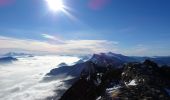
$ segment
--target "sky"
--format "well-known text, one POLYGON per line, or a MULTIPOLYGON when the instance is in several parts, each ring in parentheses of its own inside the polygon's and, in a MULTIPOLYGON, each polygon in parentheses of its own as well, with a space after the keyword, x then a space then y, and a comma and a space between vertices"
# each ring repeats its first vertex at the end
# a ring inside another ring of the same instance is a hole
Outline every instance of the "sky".
POLYGON ((55 11, 51 10, 46 0, 0 0, 0 54, 5 53, 10 51, 19 52, 31 52, 38 53, 42 52, 56 54, 88 54, 102 52, 109 52, 109 51, 122 54, 134 56, 170 56, 170 0, 62 0, 64 7, 64 9, 60 11, 55 11))

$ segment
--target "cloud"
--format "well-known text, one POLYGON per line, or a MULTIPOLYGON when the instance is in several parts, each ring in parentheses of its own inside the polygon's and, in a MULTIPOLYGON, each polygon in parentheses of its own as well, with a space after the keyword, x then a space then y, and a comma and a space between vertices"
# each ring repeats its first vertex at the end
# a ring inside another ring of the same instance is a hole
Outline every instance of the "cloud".
MULTIPOLYGON (((4 45, 1 45, 0 48, 2 50, 7 48, 12 50, 15 49, 20 49, 30 51, 39 52, 43 52, 59 54, 88 54, 100 52, 104 52, 111 51, 116 52, 117 50, 117 46, 118 42, 111 41, 105 40, 63 40, 62 39, 63 43, 51 43, 47 41, 42 41, 27 39, 19 39, 15 38, 7 37, 0 36, 0 43, 4 45)), ((51 36, 46 35, 44 34, 45 37, 49 38, 54 40, 55 38, 51 36)))
POLYGON ((46 73, 48 73, 51 69, 56 68, 58 64, 63 63, 63 62, 69 65, 79 60, 80 59, 76 57, 56 56, 34 56, 36 57, 28 58, 18 58, 18 61, 12 64, 0 65, 1 70, 0 71, 0 81, 1 79, 0 86, 0 96, 1 100, 46 100, 45 98, 49 97, 54 96, 54 95, 59 98, 61 93, 56 95, 55 95, 55 91, 64 90, 68 89, 67 85, 66 85, 65 81, 71 78, 71 77, 65 75, 64 74, 62 78, 56 76, 55 79, 47 82, 48 81, 43 81, 43 79, 46 73))
POLYGON ((106 52, 112 51, 110 52, 120 53, 125 55, 134 56, 160 56, 158 55, 164 56, 165 54, 165 56, 170 54, 169 49, 168 47, 164 48, 157 44, 141 44, 125 47, 121 47, 123 46, 116 41, 102 40, 67 40, 61 39, 51 40, 41 41, 29 39, 21 39, 8 37, 0 36, 0 45, 1 43, 0 50, 0 54, 3 54, 9 52, 22 52, 40 54, 44 53, 47 54, 51 53, 50 54, 75 55, 91 54, 95 53, 106 52))
POLYGON ((54 36, 47 34, 42 34, 42 37, 53 40, 57 40, 58 39, 54 36))

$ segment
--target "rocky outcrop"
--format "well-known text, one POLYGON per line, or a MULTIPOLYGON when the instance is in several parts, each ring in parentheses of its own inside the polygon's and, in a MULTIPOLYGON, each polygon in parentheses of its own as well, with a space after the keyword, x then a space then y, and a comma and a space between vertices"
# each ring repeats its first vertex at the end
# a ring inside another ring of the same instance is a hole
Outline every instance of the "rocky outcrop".
POLYGON ((143 63, 129 63, 124 65, 124 69, 122 75, 122 79, 124 83, 124 84, 128 84, 133 80, 134 80, 136 84, 140 85, 141 83, 141 85, 145 84, 152 85, 157 83, 161 83, 160 81, 161 79, 159 71, 159 68, 157 64, 149 60, 147 60, 143 63), (153 79, 154 81, 154 82, 152 81, 153 79))
MULTIPOLYGON (((169 79, 170 77, 170 67, 166 66, 161 67, 159 66, 155 63, 149 60, 144 61, 146 62, 140 63, 135 62, 126 64, 121 68, 117 68, 109 67, 111 68, 104 71, 96 71, 93 73, 89 75, 81 76, 81 78, 74 84, 73 84, 71 88, 66 91, 60 100, 170 100, 170 96, 168 94, 170 83, 169 79)), ((94 68, 98 68, 96 64, 92 63, 94 68)))
POLYGON ((126 100, 169 100, 170 98, 170 97, 166 91, 165 90, 166 87, 169 87, 168 84, 164 84, 168 82, 168 79, 163 78, 164 74, 161 70, 163 68, 157 67, 159 66, 155 63, 149 60, 147 60, 143 63, 130 63, 125 65, 122 74, 122 80, 121 80, 123 84, 121 88, 119 88, 119 91, 116 96, 112 97, 115 99, 126 100))

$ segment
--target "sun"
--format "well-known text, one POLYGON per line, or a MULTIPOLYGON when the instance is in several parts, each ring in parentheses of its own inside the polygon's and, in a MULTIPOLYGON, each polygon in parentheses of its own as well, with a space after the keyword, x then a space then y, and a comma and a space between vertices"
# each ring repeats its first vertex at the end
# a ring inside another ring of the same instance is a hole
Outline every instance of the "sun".
POLYGON ((49 9, 55 12, 64 10, 64 5, 62 0, 44 0, 47 2, 49 9))
POLYGON ((64 14, 70 18, 71 19, 75 21, 79 21, 78 20, 74 15, 72 15, 69 11, 75 10, 67 6, 66 2, 62 2, 65 0, 44 0, 48 7, 52 12, 56 14, 57 12, 57 15, 59 11, 60 12, 64 14))

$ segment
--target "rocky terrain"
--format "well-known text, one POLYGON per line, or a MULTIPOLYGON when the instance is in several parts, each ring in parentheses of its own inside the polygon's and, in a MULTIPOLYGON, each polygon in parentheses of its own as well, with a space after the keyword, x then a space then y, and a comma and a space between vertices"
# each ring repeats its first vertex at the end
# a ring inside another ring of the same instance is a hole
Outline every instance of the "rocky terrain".
MULTIPOLYGON (((69 89, 57 92, 55 93, 62 93, 60 100, 166 100, 170 99, 169 95, 170 85, 170 66, 169 68, 170 57, 137 57, 125 56, 121 54, 116 54, 111 52, 105 53, 95 54, 87 59, 81 59, 73 65, 69 66, 65 64, 59 64, 60 67, 52 69, 46 76, 55 76, 55 78, 61 78, 61 76, 69 76, 75 77, 67 82, 70 87, 69 89)), ((53 99, 56 100, 55 96, 47 100, 53 99)))
POLYGON ((134 62, 125 64, 120 68, 116 68, 111 65, 103 67, 99 66, 93 62, 88 62, 90 63, 93 70, 91 73, 87 73, 87 71, 82 71, 80 79, 77 80, 64 94, 60 99, 61 100, 170 100, 169 90, 170 88, 170 67, 166 66, 159 66, 155 63, 149 60, 147 60, 142 63, 134 62), (104 68, 101 71, 100 68, 104 68))
POLYGON ((136 57, 126 56, 121 54, 111 53, 113 52, 109 52, 107 53, 93 54, 95 55, 88 57, 90 56, 80 57, 83 59, 81 59, 73 65, 71 66, 69 66, 63 63, 61 63, 59 68, 55 68, 50 71, 47 75, 52 76, 56 76, 62 74, 66 74, 72 76, 79 77, 81 72, 84 71, 92 71, 91 68, 96 67, 95 70, 100 70, 106 72, 104 71, 110 67, 113 68, 120 68, 124 65, 122 64, 133 62, 143 62, 147 59, 148 59, 155 62, 160 65, 169 65, 170 63, 170 57, 166 56, 168 57, 136 57), (91 66, 94 64, 95 64, 95 66, 91 66))

